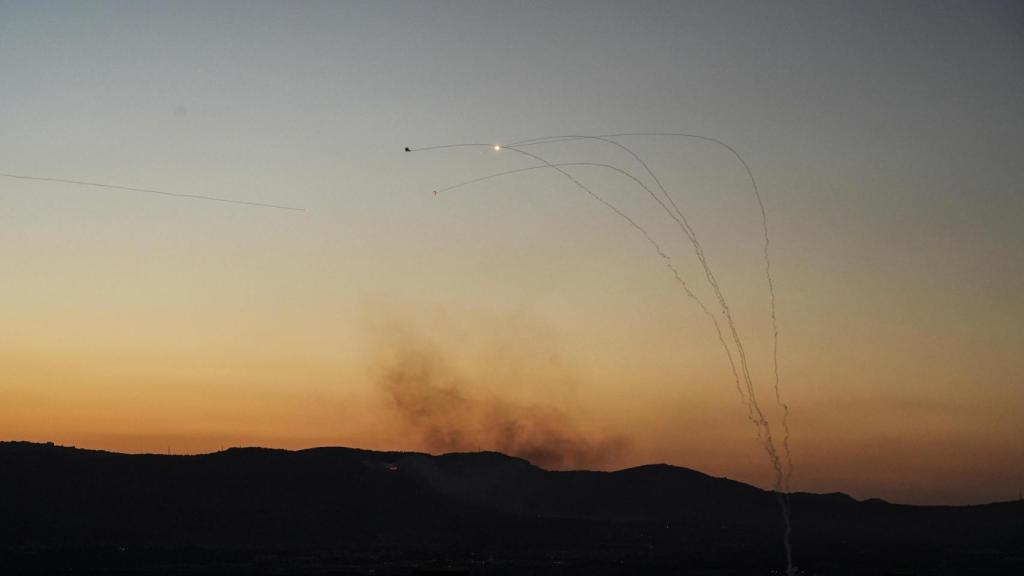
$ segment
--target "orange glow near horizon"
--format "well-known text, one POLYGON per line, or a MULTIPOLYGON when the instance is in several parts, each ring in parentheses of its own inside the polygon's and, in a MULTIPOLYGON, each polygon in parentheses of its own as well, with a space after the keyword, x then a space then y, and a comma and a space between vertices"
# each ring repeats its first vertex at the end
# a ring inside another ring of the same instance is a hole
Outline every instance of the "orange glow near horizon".
POLYGON ((947 3, 933 11, 907 3, 806 3, 790 11, 760 2, 664 2, 639 9, 631 2, 325 3, 262 3, 255 10, 224 3, 3 2, 0 7, 0 372, 0 440, 31 440, 129 452, 196 453, 242 444, 296 449, 327 444, 393 450, 500 450, 552 467, 611 469, 663 461, 771 488, 774 478, 719 338, 738 364, 742 347, 757 398, 781 446, 782 414, 773 385, 773 335, 766 268, 774 275, 781 399, 790 406, 795 489, 919 503, 974 503, 1015 499, 1024 483, 1024 201, 1020 138, 1024 128, 1020 8, 1008 3, 947 3), (724 294, 742 346, 735 345, 714 285, 724 294), (612 143, 557 135, 627 133, 612 143), (127 187, 75 186, 74 180, 127 187))
MULTIPOLYGON (((399 327, 394 318, 356 322, 362 325, 356 341, 336 340, 336 346, 350 351, 339 358, 305 340, 296 349, 270 348, 253 357, 222 347, 214 352, 166 341, 158 354, 131 351, 126 341, 91 341, 88 356, 70 355, 61 360, 46 352, 3 355, 8 385, 3 388, 0 416, 1 437, 137 453, 203 453, 227 447, 255 445, 293 449, 333 445, 389 450, 446 451, 495 450, 521 455, 544 467, 613 469, 664 461, 769 487, 769 470, 713 345, 683 338, 696 350, 673 359, 671 344, 635 358, 619 354, 631 338, 594 334, 573 346, 555 330, 519 315, 487 321, 444 322, 439 313, 407 316, 399 327), (396 409, 395 393, 406 393, 403 402, 417 401, 434 416, 416 421, 396 409), (521 438, 511 443, 494 429, 515 425, 521 438), (387 386, 401 364, 403 390, 387 386), (705 369, 693 360, 707 357, 705 369)), ((796 490, 847 491, 859 497, 883 497, 902 502, 972 502, 979 487, 998 493, 1019 464, 993 456, 1015 449, 1013 408, 993 413, 982 399, 933 396, 927 403, 885 392, 884 385, 869 393, 846 394, 840 404, 825 387, 806 387, 807 380, 828 381, 831 388, 853 387, 864 374, 832 375, 823 364, 788 362, 790 377, 782 384, 791 404, 796 490), (942 486, 913 479, 943 476, 942 486)), ((774 418, 779 415, 773 403, 761 400, 774 418)))

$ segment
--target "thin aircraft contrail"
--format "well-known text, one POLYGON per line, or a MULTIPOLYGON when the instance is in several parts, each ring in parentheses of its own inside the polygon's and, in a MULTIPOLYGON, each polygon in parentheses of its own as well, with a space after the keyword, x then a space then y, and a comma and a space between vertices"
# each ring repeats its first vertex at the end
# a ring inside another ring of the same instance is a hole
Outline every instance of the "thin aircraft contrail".
POLYGON ((643 235, 663 259, 685 291, 713 321, 720 343, 728 358, 741 399, 747 404, 748 418, 756 426, 759 441, 769 457, 776 475, 776 492, 785 526, 783 538, 789 574, 795 573, 792 561, 790 538, 791 529, 788 490, 792 469, 792 461, 789 449, 788 407, 781 399, 777 356, 778 338, 774 288, 769 255, 769 240, 766 212, 756 181, 748 165, 735 149, 720 140, 700 135, 681 133, 630 133, 599 136, 566 135, 524 140, 506 146, 486 144, 453 144, 414 149, 406 148, 407 152, 463 147, 493 147, 496 151, 507 149, 537 160, 544 165, 508 171, 466 181, 435 191, 435 194, 489 179, 534 169, 548 168, 556 170, 596 200, 623 218, 643 235), (728 305, 704 254, 703 248, 681 210, 648 164, 633 150, 611 138, 632 135, 670 136, 695 138, 716 143, 728 149, 742 164, 751 180, 761 214, 764 245, 765 272, 768 284, 770 309, 773 331, 773 367, 775 379, 774 386, 776 401, 783 409, 784 447, 787 466, 784 471, 772 437, 770 425, 757 402, 744 348, 728 305), (691 244, 727 321, 739 358, 747 393, 744 398, 730 349, 726 344, 716 318, 690 289, 675 267, 671 259, 645 229, 615 206, 599 196, 562 168, 570 166, 599 166, 613 170, 628 177, 646 191, 679 226, 691 244), (584 139, 596 140, 611 144, 625 151, 641 164, 667 200, 672 205, 674 212, 645 184, 629 172, 608 164, 590 163, 552 163, 538 155, 522 150, 522 146, 547 144, 584 139))
POLYGON ((32 181, 49 182, 102 188, 116 190, 128 191, 161 195, 182 198, 203 200, 267 208, 306 212, 305 208, 274 204, 203 195, 170 192, 152 189, 117 185, 87 181, 59 178, 24 175, 0 172, 0 176, 8 178, 32 181))

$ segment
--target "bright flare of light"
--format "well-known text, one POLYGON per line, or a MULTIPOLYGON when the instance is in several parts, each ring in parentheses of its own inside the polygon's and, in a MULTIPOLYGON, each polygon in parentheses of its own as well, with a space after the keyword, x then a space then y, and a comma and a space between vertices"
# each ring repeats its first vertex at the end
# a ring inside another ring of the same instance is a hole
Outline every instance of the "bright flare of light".
POLYGON ((501 146, 499 145, 494 145, 493 149, 495 150, 493 151, 499 151, 501 150, 501 146))

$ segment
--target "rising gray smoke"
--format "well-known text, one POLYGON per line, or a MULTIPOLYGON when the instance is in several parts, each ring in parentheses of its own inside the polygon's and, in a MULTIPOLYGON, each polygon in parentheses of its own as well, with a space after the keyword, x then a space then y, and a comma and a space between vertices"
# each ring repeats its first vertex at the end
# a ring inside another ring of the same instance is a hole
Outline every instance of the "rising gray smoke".
POLYGON ((423 344, 407 344, 398 350, 393 360, 382 369, 378 384, 404 431, 417 436, 424 449, 433 453, 493 450, 520 457, 544 468, 555 469, 600 468, 617 459, 628 444, 622 436, 587 435, 573 420, 570 414, 555 406, 521 402, 484 391, 488 387, 474 385, 455 372, 438 352, 423 344))

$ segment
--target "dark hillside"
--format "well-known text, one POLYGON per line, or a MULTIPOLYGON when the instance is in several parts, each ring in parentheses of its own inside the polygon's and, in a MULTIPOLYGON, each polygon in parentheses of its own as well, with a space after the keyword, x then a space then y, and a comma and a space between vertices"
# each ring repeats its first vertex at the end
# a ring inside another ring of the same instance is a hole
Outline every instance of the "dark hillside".
MULTIPOLYGON (((0 537, 9 569, 116 570, 200 571, 227 568, 252 571, 329 570, 404 573, 416 566, 459 566, 480 573, 564 571, 599 572, 630 566, 679 573, 680 567, 709 574, 767 573, 765 568, 782 566, 780 524, 775 495, 745 484, 667 465, 650 465, 613 472, 546 472, 524 460, 490 452, 441 455, 324 448, 295 451, 243 448, 196 456, 130 455, 30 443, 0 442, 0 537)), ((797 563, 813 573, 880 573, 884 570, 910 569, 919 573, 995 573, 1019 567, 1024 554, 1024 505, 1016 502, 964 507, 900 506, 877 500, 858 501, 841 494, 795 494, 791 496, 797 563)))

